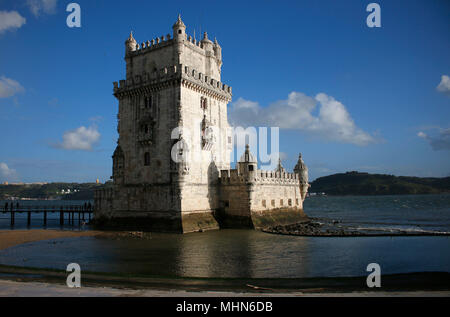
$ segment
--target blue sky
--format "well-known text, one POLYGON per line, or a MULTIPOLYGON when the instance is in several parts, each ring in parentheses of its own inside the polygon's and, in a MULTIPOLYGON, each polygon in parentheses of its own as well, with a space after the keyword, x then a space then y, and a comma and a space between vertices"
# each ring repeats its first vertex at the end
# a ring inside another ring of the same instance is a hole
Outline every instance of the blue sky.
POLYGON ((211 38, 216 36, 223 49, 222 81, 233 87, 233 101, 229 106, 229 120, 241 124, 280 125, 280 147, 286 168, 293 169, 300 151, 310 169, 311 178, 352 170, 399 175, 434 176, 450 176, 450 1, 377 1, 381 8, 381 28, 369 28, 366 24, 366 7, 371 1, 356 0, 340 1, 127 1, 76 1, 81 7, 81 28, 69 28, 66 24, 68 0, 0 0, 0 182, 71 181, 77 182, 107 180, 111 174, 111 156, 117 141, 116 118, 118 103, 112 95, 112 82, 125 78, 124 43, 131 29, 139 43, 168 33, 180 12, 189 34, 207 32, 211 38))

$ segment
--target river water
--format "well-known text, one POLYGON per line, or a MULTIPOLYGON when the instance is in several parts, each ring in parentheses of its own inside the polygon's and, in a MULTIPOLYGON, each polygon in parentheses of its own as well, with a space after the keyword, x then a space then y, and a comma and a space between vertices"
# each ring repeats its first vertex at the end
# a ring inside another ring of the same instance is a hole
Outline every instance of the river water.
MULTIPOLYGON (((220 230, 216 231, 181 235, 152 233, 150 239, 145 240, 129 238, 113 239, 89 237, 59 239, 28 243, 0 251, 0 264, 65 269, 68 263, 77 262, 83 270, 161 276, 202 277, 232 277, 271 278, 355 276, 367 275, 366 268, 369 263, 379 263, 383 274, 432 271, 450 272, 450 236, 348 237, 307 237, 275 235, 252 230, 220 230)), ((382 230, 400 229, 415 232, 450 232, 450 195, 404 196, 312 197, 305 200, 305 210, 308 215, 323 221, 338 220, 342 225, 358 228, 382 230)))

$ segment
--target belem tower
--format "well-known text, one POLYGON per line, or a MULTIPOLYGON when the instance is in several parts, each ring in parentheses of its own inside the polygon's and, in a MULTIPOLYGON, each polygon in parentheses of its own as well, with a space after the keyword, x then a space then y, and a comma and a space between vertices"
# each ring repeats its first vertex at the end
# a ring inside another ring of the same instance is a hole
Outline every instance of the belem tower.
POLYGON ((233 227, 263 228, 267 226, 305 221, 306 217, 303 211, 303 204, 308 188, 308 170, 300 155, 293 173, 286 172, 280 161, 275 171, 258 170, 257 161, 247 146, 235 169, 230 169, 230 154, 233 147, 227 116, 227 104, 232 100, 232 88, 221 82, 222 50, 217 40, 211 41, 205 32, 200 42, 186 34, 186 27, 179 16, 172 28, 174 33, 138 44, 131 33, 125 44, 126 79, 113 83, 114 95, 119 102, 118 127, 119 138, 113 156, 112 185, 96 191, 94 221, 99 226, 174 232, 190 232, 233 227))

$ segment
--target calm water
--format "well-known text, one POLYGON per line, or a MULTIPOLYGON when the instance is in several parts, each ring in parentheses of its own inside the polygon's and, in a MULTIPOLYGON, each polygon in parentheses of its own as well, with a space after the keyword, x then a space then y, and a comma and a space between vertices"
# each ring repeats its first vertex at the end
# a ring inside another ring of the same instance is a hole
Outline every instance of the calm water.
POLYGON ((450 194, 445 195, 410 195, 376 196, 344 196, 312 197, 305 200, 304 208, 306 213, 311 217, 324 218, 324 220, 339 220, 343 225, 359 229, 372 229, 389 231, 393 229, 400 229, 412 232, 450 232, 450 194))
MULTIPOLYGON (((82 270, 152 275, 198 277, 287 277, 348 276, 359 276, 368 275, 365 270, 368 263, 380 263, 383 274, 428 271, 450 271, 450 237, 345 237, 340 238, 322 237, 302 237, 273 235, 251 230, 222 230, 218 231, 181 235, 173 234, 152 234, 149 240, 126 239, 116 240, 90 237, 59 239, 25 244, 0 251, 0 264, 65 269, 68 263, 75 262, 81 265, 82 270)), ((395 228, 401 227, 409 230, 450 231, 450 194, 427 196, 340 197, 315 197, 306 199, 305 210, 310 216, 326 219, 342 220, 342 224, 358 227, 395 228)))

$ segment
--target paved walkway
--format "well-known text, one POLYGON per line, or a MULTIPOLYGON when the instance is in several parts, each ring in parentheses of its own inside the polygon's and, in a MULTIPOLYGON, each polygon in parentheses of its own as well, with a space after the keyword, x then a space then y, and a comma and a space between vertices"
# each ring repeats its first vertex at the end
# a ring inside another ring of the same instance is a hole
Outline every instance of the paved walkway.
POLYGON ((118 297, 122 296, 143 297, 230 297, 241 296, 245 297, 268 296, 334 296, 338 297, 357 296, 441 296, 450 297, 450 291, 422 292, 423 291, 405 292, 378 292, 374 293, 368 292, 342 293, 327 293, 311 294, 303 293, 271 294, 265 293, 261 294, 253 293, 215 292, 210 291, 204 292, 191 292, 175 290, 171 291, 146 289, 139 290, 127 289, 120 289, 105 287, 84 287, 71 289, 63 285, 55 284, 31 282, 19 282, 4 280, 0 280, 0 296, 15 297, 25 297, 29 296, 36 297, 55 297, 59 296, 70 297, 118 297))

